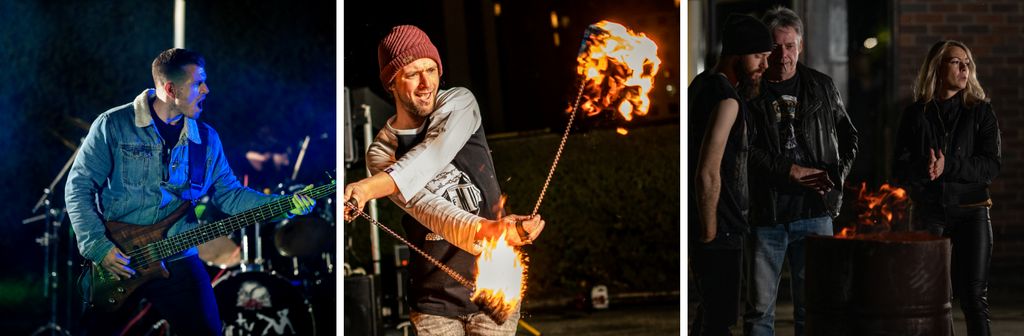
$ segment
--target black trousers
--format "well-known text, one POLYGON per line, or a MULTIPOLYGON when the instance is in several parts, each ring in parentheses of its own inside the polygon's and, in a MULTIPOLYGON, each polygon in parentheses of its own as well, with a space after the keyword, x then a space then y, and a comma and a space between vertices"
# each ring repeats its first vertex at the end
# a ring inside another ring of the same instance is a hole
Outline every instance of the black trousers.
POLYGON ((742 249, 711 249, 691 248, 690 253, 689 264, 692 271, 699 300, 695 318, 691 327, 689 336, 708 335, 732 335, 729 327, 737 324, 740 298, 740 291, 742 260, 742 249))
POLYGON ((951 281, 954 286, 953 291, 961 299, 961 308, 964 313, 969 336, 991 336, 987 297, 988 279, 993 243, 989 206, 985 205, 979 206, 961 207, 913 204, 911 208, 911 221, 917 225, 921 225, 933 235, 951 238, 952 254, 952 267, 951 281))
POLYGON ((210 282, 210 278, 201 260, 195 255, 164 264, 171 275, 168 279, 153 280, 139 287, 133 295, 134 301, 125 303, 126 309, 110 314, 88 307, 83 313, 76 335, 119 335, 124 327, 135 314, 134 308, 143 297, 149 300, 153 305, 168 322, 175 333, 179 335, 222 335, 222 326, 219 316, 216 300, 210 282))

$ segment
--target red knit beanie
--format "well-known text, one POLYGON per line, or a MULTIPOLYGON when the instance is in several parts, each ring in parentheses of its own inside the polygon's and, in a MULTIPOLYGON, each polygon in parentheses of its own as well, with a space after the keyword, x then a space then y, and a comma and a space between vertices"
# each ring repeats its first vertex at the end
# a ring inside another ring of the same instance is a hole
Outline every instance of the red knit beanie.
POLYGON ((381 41, 378 47, 378 55, 380 71, 380 79, 383 86, 387 89, 399 70, 409 63, 422 58, 429 58, 434 60, 438 67, 438 76, 442 75, 442 69, 438 51, 424 32, 415 26, 409 25, 401 25, 393 28, 389 34, 381 41))

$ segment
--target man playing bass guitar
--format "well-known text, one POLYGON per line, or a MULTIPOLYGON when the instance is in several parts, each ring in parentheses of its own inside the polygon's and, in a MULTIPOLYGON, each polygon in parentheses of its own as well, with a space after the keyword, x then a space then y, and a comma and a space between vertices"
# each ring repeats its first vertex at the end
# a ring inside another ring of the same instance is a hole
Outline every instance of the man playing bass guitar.
MULTIPOLYGON (((205 194, 210 193, 213 204, 226 213, 234 215, 256 207, 275 203, 277 219, 309 213, 315 205, 314 199, 306 195, 269 196, 242 186, 229 168, 218 134, 206 124, 196 121, 203 109, 203 102, 209 92, 203 57, 197 52, 181 49, 170 49, 160 54, 151 65, 155 88, 143 91, 133 102, 112 109, 102 114, 94 121, 69 173, 66 189, 66 203, 81 254, 99 267, 93 267, 102 275, 89 277, 108 284, 114 283, 115 292, 129 292, 117 297, 93 297, 83 314, 77 335, 116 335, 128 321, 139 301, 146 297, 180 335, 222 335, 221 323, 209 276, 193 245, 166 250, 163 254, 132 252, 141 250, 122 239, 134 235, 173 237, 200 226, 190 205, 205 194), (153 228, 167 225, 161 232, 144 233, 146 227, 153 228), (123 226, 130 224, 128 229, 115 230, 111 223, 123 226)), ((183 235, 167 241, 183 240, 183 235)))

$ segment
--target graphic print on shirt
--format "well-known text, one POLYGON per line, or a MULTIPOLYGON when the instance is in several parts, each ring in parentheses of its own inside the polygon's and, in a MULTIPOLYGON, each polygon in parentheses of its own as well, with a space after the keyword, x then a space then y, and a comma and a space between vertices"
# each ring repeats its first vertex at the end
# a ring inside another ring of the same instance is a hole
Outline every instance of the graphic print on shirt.
POLYGON ((780 144, 782 144, 783 151, 788 157, 793 158, 795 162, 804 162, 803 153, 798 147, 797 138, 798 137, 797 130, 794 126, 798 121, 796 119, 796 112, 798 105, 798 101, 796 97, 789 95, 781 95, 781 98, 772 103, 778 124, 780 144))
POLYGON ((433 179, 426 184, 425 188, 433 193, 443 197, 465 211, 476 214, 479 209, 479 203, 481 199, 481 192, 472 182, 467 174, 457 169, 454 165, 448 164, 441 173, 437 174, 433 179))
MULTIPOLYGON (((479 214, 479 205, 482 199, 481 192, 472 182, 467 174, 461 171, 451 164, 448 164, 445 168, 424 186, 427 190, 446 199, 461 209, 474 214, 479 214)), ((444 240, 440 236, 433 233, 429 233, 426 240, 444 240)))

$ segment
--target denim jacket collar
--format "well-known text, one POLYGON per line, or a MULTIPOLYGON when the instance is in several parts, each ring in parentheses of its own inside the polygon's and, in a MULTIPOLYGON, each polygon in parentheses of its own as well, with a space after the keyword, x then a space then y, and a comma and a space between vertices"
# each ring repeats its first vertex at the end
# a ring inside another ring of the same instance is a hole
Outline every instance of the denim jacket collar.
MULTIPOLYGON (((151 126, 155 127, 154 121, 150 113, 150 106, 149 102, 151 97, 155 97, 155 89, 151 88, 143 91, 133 102, 135 121, 135 126, 141 128, 151 126)), ((195 120, 187 117, 183 117, 185 124, 185 132, 182 133, 187 135, 187 139, 197 144, 202 144, 198 131, 198 128, 195 120)), ((178 142, 181 143, 180 137, 178 142)))

